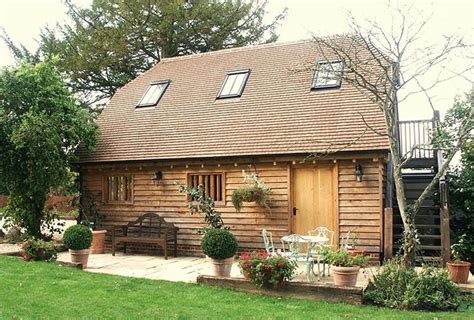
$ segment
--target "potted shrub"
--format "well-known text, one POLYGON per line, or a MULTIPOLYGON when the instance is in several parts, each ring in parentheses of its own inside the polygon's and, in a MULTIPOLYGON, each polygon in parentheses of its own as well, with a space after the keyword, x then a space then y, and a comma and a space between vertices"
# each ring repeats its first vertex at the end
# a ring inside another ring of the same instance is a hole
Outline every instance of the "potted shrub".
POLYGON ((83 220, 82 224, 88 225, 92 230, 92 244, 90 249, 92 254, 104 254, 105 240, 107 230, 101 228, 101 223, 102 217, 93 197, 90 195, 88 195, 85 200, 86 204, 82 207, 83 211, 83 220))
POLYGON ((451 250, 454 260, 447 263, 448 270, 451 276, 452 281, 456 283, 467 283, 469 276, 470 271, 471 263, 465 260, 472 258, 465 253, 468 252, 466 235, 463 234, 456 243, 451 246, 451 250))
POLYGON ((354 256, 350 255, 348 251, 344 249, 339 249, 325 248, 322 253, 322 254, 326 259, 331 266, 331 270, 333 271, 335 285, 342 286, 350 286, 352 287, 356 285, 358 275, 361 267, 367 264, 369 260, 369 257, 362 255, 358 255, 354 256))
POLYGON ((208 229, 202 238, 201 245, 203 252, 210 258, 213 265, 213 272, 215 276, 222 277, 230 277, 231 269, 238 246, 236 239, 227 229, 208 229))
POLYGON ((83 269, 87 268, 88 259, 90 250, 89 249, 91 245, 92 241, 92 232, 88 227, 79 224, 71 226, 64 231, 63 239, 64 245, 68 248, 71 255, 71 262, 81 264, 83 269))
POLYGON ((239 257, 239 267, 245 278, 249 280, 258 287, 270 287, 275 288, 283 285, 290 281, 294 276, 297 265, 295 261, 281 256, 273 256, 270 254, 260 250, 261 251, 245 252, 239 257))
POLYGON ((264 183, 258 176, 257 174, 246 175, 244 171, 244 181, 246 184, 246 186, 236 189, 232 194, 232 202, 235 209, 240 212, 243 202, 255 202, 259 205, 266 208, 267 212, 271 213, 271 206, 270 208, 271 201, 270 197, 271 193, 271 188, 264 183))

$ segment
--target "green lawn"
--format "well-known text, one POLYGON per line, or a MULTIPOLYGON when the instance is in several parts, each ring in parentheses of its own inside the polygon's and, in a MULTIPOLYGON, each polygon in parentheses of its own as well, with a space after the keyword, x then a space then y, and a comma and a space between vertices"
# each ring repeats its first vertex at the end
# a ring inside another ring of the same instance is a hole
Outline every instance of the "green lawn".
POLYGON ((238 292, 226 289, 210 288, 198 285, 163 281, 157 281, 91 273, 47 263, 24 262, 17 258, 0 256, 0 319, 20 319, 43 318, 63 319, 68 318, 135 319, 307 319, 474 319, 474 310, 456 313, 440 313, 406 312, 372 307, 297 300, 280 299, 238 292))

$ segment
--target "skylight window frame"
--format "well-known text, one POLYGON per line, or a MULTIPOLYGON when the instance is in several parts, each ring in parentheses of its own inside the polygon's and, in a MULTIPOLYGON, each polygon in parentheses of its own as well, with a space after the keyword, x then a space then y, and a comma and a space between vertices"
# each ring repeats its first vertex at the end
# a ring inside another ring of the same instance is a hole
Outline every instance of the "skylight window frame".
POLYGON ((142 96, 139 102, 136 106, 136 108, 143 108, 150 107, 158 105, 159 102, 165 93, 171 82, 171 80, 161 80, 159 81, 155 81, 151 82, 148 88, 144 94, 142 96), (142 104, 142 102, 145 97, 149 91, 154 85, 165 85, 163 89, 156 102, 151 102, 146 104, 142 104))
POLYGON ((227 72, 226 76, 217 96, 217 99, 223 99, 241 97, 249 78, 251 70, 249 69, 241 69, 243 70, 239 70, 227 72), (239 89, 238 93, 234 94, 230 94, 224 95, 222 93, 225 86, 229 78, 229 76, 235 75, 239 75, 240 74, 246 74, 246 76, 239 89))
POLYGON ((340 88, 341 86, 344 67, 344 65, 343 61, 338 59, 333 59, 335 60, 321 60, 317 61, 316 65, 316 69, 313 76, 311 89, 314 90, 329 88, 340 88), (339 63, 341 64, 341 68, 340 75, 338 79, 336 84, 332 84, 318 85, 317 86, 316 81, 318 78, 319 72, 321 71, 320 66, 326 64, 332 64, 335 63, 339 63))

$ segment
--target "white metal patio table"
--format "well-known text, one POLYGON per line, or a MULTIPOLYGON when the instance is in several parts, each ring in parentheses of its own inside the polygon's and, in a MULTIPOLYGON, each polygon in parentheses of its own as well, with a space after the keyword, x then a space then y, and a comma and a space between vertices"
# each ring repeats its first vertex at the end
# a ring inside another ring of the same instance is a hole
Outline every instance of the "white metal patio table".
MULTIPOLYGON (((305 235, 291 234, 281 238, 282 243, 287 242, 291 253, 289 257, 294 259, 297 262, 306 262, 307 266, 307 277, 308 281, 311 281, 313 275, 315 275, 313 265, 314 267, 314 260, 312 256, 312 253, 316 246, 324 246, 330 240, 326 237, 305 235), (308 244, 307 251, 306 255, 302 255, 302 244, 308 244)), ((318 279, 320 281, 319 261, 318 259, 318 279)))

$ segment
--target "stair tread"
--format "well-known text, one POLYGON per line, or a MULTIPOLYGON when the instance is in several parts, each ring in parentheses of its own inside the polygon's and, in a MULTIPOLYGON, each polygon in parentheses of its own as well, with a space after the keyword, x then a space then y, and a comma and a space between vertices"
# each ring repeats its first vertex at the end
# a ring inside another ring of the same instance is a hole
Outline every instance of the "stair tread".
MULTIPOLYGON (((440 225, 430 225, 420 224, 416 224, 416 227, 429 228, 427 227, 432 228, 440 228, 440 225)), ((393 226, 402 227, 403 227, 403 224, 393 224, 393 226)))
MULTIPOLYGON (((443 248, 439 245, 440 246, 432 245, 419 245, 418 244, 417 249, 428 250, 440 250, 443 248)), ((393 246, 398 248, 401 246, 397 244, 393 246)))
MULTIPOLYGON (((421 239, 441 239, 441 235, 428 235, 420 234, 417 236, 421 239)), ((403 237, 402 236, 401 234, 394 234, 394 237, 399 238, 403 237)))

